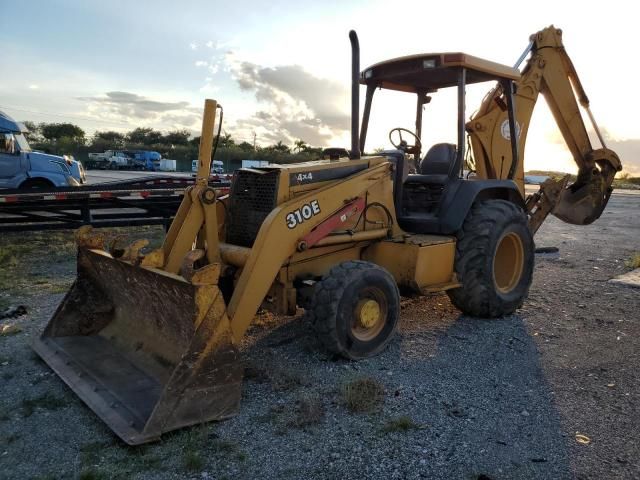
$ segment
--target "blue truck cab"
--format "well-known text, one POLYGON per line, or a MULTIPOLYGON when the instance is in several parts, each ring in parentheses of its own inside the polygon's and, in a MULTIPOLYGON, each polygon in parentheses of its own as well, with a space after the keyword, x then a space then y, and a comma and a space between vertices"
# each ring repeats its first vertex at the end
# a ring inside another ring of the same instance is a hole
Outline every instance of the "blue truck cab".
POLYGON ((85 173, 81 163, 68 156, 60 156, 32 151, 24 134, 28 132, 25 126, 0 111, 0 188, 38 188, 72 186, 77 186, 86 182, 85 173))
POLYGON ((144 170, 155 171, 159 170, 160 166, 161 154, 155 151, 137 150, 128 150, 123 152, 130 156, 133 160, 134 167, 144 170))

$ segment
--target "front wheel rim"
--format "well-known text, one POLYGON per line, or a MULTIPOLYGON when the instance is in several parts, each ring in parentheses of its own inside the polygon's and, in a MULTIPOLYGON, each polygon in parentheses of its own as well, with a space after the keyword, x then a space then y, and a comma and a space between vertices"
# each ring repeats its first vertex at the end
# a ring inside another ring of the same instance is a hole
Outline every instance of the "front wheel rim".
POLYGON ((519 283, 524 269, 524 247, 523 242, 520 236, 513 232, 509 232, 501 237, 496 247, 493 263, 493 277, 496 288, 501 294, 506 294, 514 290, 519 283))
POLYGON ((353 311, 353 318, 351 326, 351 331, 354 338, 362 342, 370 341, 377 337, 383 329, 385 325, 389 310, 387 300, 382 290, 376 287, 366 287, 361 293, 353 311))

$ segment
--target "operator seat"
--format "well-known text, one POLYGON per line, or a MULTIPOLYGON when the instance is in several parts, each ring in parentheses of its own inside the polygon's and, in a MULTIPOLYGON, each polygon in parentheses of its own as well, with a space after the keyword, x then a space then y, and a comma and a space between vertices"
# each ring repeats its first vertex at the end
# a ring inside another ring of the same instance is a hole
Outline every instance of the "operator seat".
POLYGON ((419 173, 408 175, 402 186, 401 199, 396 205, 396 212, 399 225, 408 232, 421 234, 440 233, 441 229, 440 221, 441 201, 449 184, 456 183, 461 166, 461 159, 458 158, 456 146, 448 143, 440 143, 432 146, 418 166, 419 173))
MULTIPOLYGON (((460 163, 458 160, 457 150, 455 145, 448 143, 439 143, 432 146, 427 152, 425 156, 418 166, 419 176, 427 176, 431 178, 421 179, 422 180, 427 180, 431 183, 439 183, 444 184, 451 178, 455 178, 460 170, 460 163)), ((418 180, 417 176, 414 180, 418 180)))

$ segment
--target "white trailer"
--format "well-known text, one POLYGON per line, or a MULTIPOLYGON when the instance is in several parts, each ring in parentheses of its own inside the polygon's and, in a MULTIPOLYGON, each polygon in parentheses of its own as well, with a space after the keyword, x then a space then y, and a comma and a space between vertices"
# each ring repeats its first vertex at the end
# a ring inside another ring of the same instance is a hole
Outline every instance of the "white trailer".
POLYGON ((242 160, 242 168, 252 168, 268 166, 269 162, 265 160, 242 160))
POLYGON ((177 167, 177 163, 176 160, 165 159, 161 159, 160 162, 160 170, 163 171, 176 171, 177 167))

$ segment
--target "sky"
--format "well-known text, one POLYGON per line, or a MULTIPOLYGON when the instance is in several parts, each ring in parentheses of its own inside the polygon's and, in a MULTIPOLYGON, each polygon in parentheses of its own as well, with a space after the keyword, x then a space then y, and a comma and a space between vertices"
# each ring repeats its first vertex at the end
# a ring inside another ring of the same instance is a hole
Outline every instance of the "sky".
MULTIPOLYGON (((3 55, 0 70, 0 109, 16 119, 40 122, 73 122, 91 135, 97 130, 125 131, 142 126, 165 131, 184 128, 199 133, 204 98, 214 98, 224 106, 224 130, 237 140, 266 145, 281 141, 289 145, 299 138, 314 146, 349 146, 350 28, 359 32, 362 67, 396 56, 426 52, 461 51, 512 66, 527 45, 529 35, 551 24, 563 29, 563 40, 590 99, 592 110, 606 138, 607 146, 617 151, 627 172, 640 176, 640 123, 635 119, 640 102, 631 82, 639 77, 640 67, 629 56, 635 46, 634 33, 637 28, 633 2, 611 0, 592 8, 583 2, 538 1, 529 3, 394 1, 229 1, 207 0, 155 1, 31 0, 27 2, 0 1, 13 14, 0 16, 0 43, 3 55)), ((531 121, 525 156, 525 168, 575 172, 575 166, 542 97, 531 121)), ((388 131, 396 126, 414 130, 414 96, 386 92, 375 97, 366 149, 389 148, 388 131)), ((438 93, 424 113, 423 144, 455 140, 455 96, 445 91, 438 93)), ((467 116, 471 115, 491 85, 486 83, 468 91, 467 116)))

